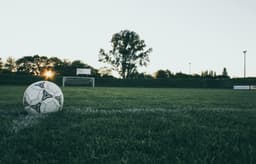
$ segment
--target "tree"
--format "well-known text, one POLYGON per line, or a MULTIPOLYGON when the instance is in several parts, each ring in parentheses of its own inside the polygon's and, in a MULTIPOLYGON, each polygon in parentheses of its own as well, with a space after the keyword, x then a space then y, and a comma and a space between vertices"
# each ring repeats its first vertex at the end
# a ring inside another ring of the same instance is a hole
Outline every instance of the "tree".
POLYGON ((112 77, 112 70, 106 67, 103 67, 99 68, 98 72, 100 75, 100 77, 112 77))
POLYGON ((64 63, 62 60, 56 57, 52 57, 48 59, 49 68, 50 67, 61 67, 64 63))
POLYGON ((30 73, 31 74, 39 76, 43 70, 43 69, 48 67, 49 63, 48 62, 48 57, 44 56, 35 55, 33 56, 26 56, 21 58, 16 61, 17 67, 18 72, 30 73))
POLYGON ((206 71, 202 71, 201 73, 201 77, 203 77, 204 78, 209 76, 209 73, 207 69, 206 71))
POLYGON ((212 70, 207 71, 209 70, 207 70, 202 72, 201 73, 201 77, 204 78, 216 78, 216 72, 212 70))
POLYGON ((3 68, 3 63, 1 57, 0 59, 0 70, 4 69, 3 68))
POLYGON ((8 72, 16 72, 17 70, 16 60, 14 58, 10 57, 8 57, 5 64, 5 67, 8 72))
POLYGON ((132 74, 136 73, 139 66, 146 66, 149 62, 149 55, 152 50, 152 48, 145 50, 146 46, 145 41, 140 39, 139 35, 133 31, 125 30, 115 33, 112 37, 111 41, 112 45, 112 49, 108 53, 106 52, 102 49, 100 49, 99 54, 99 61, 102 62, 107 63, 113 66, 113 69, 116 70, 123 79, 130 78, 132 74))
POLYGON ((190 78, 192 76, 190 74, 186 74, 181 72, 179 72, 175 74, 175 78, 184 78, 182 79, 186 78, 190 78))
POLYGON ((18 72, 30 73, 32 72, 32 68, 31 70, 33 60, 32 56, 25 56, 21 58, 16 61, 17 69, 18 72))
POLYGON ((54 57, 49 59, 51 64, 58 75, 68 76, 71 75, 75 75, 74 71, 72 70, 71 69, 71 61, 70 61, 66 59, 63 60, 63 61, 57 58, 58 57, 54 57))
POLYGON ((72 76, 76 75, 76 69, 79 68, 90 68, 91 70, 91 75, 95 77, 99 77, 100 76, 97 72, 99 71, 95 69, 91 66, 87 64, 80 60, 75 60, 71 62, 72 61, 64 60, 61 64, 60 61, 56 62, 60 64, 58 64, 53 67, 55 71, 57 71, 58 74, 64 76, 72 76))
POLYGON ((17 69, 18 72, 28 73, 31 74, 38 76, 40 76, 42 72, 44 69, 49 67, 50 65, 48 58, 49 57, 43 56, 35 55, 33 56, 25 56, 21 58, 16 61, 17 69))
POLYGON ((224 77, 229 77, 228 73, 226 68, 224 66, 223 70, 222 75, 224 77))
POLYGON ((89 66, 80 60, 74 60, 70 65, 70 66, 67 71, 70 72, 70 75, 75 75, 76 73, 76 69, 79 68, 89 68, 89 66))
POLYGON ((148 79, 152 79, 155 77, 153 77, 149 74, 144 73, 146 72, 138 73, 140 72, 136 72, 134 73, 129 77, 132 79, 138 79, 143 80, 148 79))
POLYGON ((155 78, 159 78, 164 79, 170 78, 169 77, 168 73, 170 73, 164 70, 160 70, 162 69, 158 70, 155 74, 155 78))
POLYGON ((166 79, 174 77, 174 73, 173 75, 170 70, 166 69, 168 70, 160 70, 162 69, 158 70, 155 74, 155 78, 159 78, 166 79))
POLYGON ((173 75, 171 71, 167 69, 166 72, 166 73, 168 76, 168 78, 174 77, 174 73, 173 75))
POLYGON ((216 72, 212 70, 209 71, 209 76, 212 78, 216 77, 216 72))
POLYGON ((75 60, 71 63, 71 67, 76 68, 74 69, 79 68, 87 68, 90 66, 86 64, 80 60, 75 60))

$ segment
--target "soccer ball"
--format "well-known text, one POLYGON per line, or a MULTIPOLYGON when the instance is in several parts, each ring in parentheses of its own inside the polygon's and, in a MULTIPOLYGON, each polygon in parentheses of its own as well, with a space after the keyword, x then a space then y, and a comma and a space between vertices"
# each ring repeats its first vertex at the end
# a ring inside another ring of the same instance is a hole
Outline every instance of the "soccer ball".
POLYGON ((32 84, 25 90, 23 98, 23 103, 24 107, 27 112, 32 114, 47 113, 61 111, 63 107, 64 99, 63 94, 60 88, 55 84, 51 82, 47 81, 39 81, 32 84))

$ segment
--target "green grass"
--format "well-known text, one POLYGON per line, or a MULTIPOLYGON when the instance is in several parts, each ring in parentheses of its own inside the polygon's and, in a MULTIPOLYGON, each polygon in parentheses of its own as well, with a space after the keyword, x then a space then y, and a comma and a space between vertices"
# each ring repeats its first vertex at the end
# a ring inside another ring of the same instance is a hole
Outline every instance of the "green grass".
POLYGON ((57 113, 35 117, 27 115, 22 106, 22 98, 25 87, 0 86, 0 164, 16 164, 34 163, 46 164, 59 163, 64 164, 97 163, 149 163, 206 164, 227 163, 234 164, 251 164, 256 163, 256 91, 211 90, 203 89, 129 88, 82 88, 76 87, 63 89, 65 100, 64 111, 57 113))

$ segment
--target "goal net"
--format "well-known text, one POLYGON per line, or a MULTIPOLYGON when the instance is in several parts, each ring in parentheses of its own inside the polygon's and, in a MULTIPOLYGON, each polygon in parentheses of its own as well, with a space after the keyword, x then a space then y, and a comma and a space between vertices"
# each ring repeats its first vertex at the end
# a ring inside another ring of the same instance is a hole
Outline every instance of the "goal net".
POLYGON ((93 77, 88 77, 72 76, 64 76, 62 80, 62 85, 63 87, 68 86, 92 86, 94 89, 95 85, 95 78, 93 77))

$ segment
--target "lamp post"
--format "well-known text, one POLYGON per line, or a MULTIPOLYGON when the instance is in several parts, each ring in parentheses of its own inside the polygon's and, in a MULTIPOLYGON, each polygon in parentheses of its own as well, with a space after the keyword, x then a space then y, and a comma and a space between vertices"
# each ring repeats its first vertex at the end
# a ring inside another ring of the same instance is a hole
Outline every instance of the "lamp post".
POLYGON ((189 62, 189 73, 191 76, 191 62, 189 62))
POLYGON ((246 56, 247 50, 245 50, 243 51, 244 57, 244 78, 246 78, 246 56))

